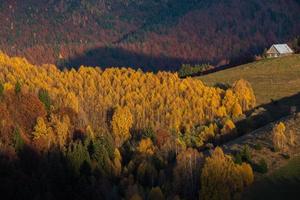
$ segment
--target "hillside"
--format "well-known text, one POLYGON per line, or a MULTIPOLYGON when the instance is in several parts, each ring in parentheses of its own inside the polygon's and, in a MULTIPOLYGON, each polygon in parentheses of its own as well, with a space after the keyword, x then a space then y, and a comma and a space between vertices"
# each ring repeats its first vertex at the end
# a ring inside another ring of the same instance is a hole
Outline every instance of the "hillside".
POLYGON ((262 52, 264 48, 273 43, 289 41, 300 34, 299 1, 295 0, 286 1, 282 0, 270 1, 253 0, 249 1, 235 0, 191 0, 184 1, 174 0, 159 0, 155 1, 139 0, 129 0, 125 1, 117 0, 96 1, 92 0, 73 0, 63 1, 43 0, 39 1, 27 0, 9 0, 0 2, 0 18, 2 27, 0 31, 0 49, 11 55, 24 56, 32 62, 37 64, 44 63, 56 63, 62 66, 99 65, 103 67, 114 66, 129 66, 146 70, 175 69, 182 63, 199 63, 224 64, 248 60, 255 54, 262 52))
POLYGON ((286 165, 275 171, 274 173, 262 180, 257 184, 250 188, 245 197, 245 199, 251 200, 262 199, 262 198, 267 199, 277 199, 279 200, 284 198, 287 199, 294 199, 294 197, 299 196, 300 172, 300 158, 299 156, 289 161, 286 165))
MULTIPOLYGON (((266 104, 270 103, 273 98, 274 101, 279 100, 284 100, 284 98, 288 98, 293 96, 299 94, 300 90, 300 55, 293 55, 287 57, 271 59, 266 59, 240 66, 199 77, 204 83, 210 85, 226 84, 231 84, 237 79, 242 78, 250 82, 254 90, 257 100, 258 105, 266 104)), ((295 105, 299 104, 298 100, 293 101, 293 97, 289 103, 291 105, 295 105)))
POLYGON ((299 195, 300 173, 300 131, 300 116, 289 116, 279 121, 285 124, 287 132, 291 132, 295 133, 295 144, 287 147, 284 151, 274 151, 272 143, 272 135, 273 128, 278 121, 275 123, 271 123, 237 139, 231 141, 222 146, 226 152, 235 155, 239 152, 243 152, 243 151, 247 145, 249 155, 248 162, 253 163, 259 163, 260 160, 265 160, 268 169, 263 173, 255 173, 255 182, 243 193, 243 199, 253 200, 260 199, 294 199, 294 197, 299 195))

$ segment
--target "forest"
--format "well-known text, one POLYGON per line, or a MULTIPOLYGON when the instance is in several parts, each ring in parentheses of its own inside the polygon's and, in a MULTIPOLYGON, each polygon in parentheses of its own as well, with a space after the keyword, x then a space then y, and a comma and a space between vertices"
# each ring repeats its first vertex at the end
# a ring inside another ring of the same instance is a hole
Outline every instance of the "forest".
POLYGON ((265 54, 268 47, 276 43, 287 43, 296 54, 300 52, 300 0, 249 1, 239 0, 41 0, 0 0, 0 187, 1 199, 90 200, 230 200, 263 198, 269 194, 277 197, 265 199, 287 198, 297 196, 300 177, 299 169, 300 127, 299 92, 300 78, 299 55, 292 55, 275 59, 267 59, 265 54), (266 185, 272 179, 269 189, 260 186, 266 185), (238 64, 256 61, 242 66, 238 64))
POLYGON ((10 57, 1 52, 0 57, 0 181, 1 194, 8 199, 128 199, 132 200, 143 199, 239 199, 243 190, 253 182, 254 177, 251 165, 241 160, 237 161, 234 157, 223 152, 218 146, 229 137, 236 137, 238 133, 236 129, 237 123, 247 116, 247 112, 255 107, 256 101, 251 85, 245 80, 238 80, 231 86, 225 88, 205 86, 200 80, 190 78, 180 79, 177 73, 163 72, 154 73, 126 68, 103 68, 82 66, 78 70, 70 69, 61 70, 50 64, 38 66, 29 63, 26 59, 18 57, 10 57))

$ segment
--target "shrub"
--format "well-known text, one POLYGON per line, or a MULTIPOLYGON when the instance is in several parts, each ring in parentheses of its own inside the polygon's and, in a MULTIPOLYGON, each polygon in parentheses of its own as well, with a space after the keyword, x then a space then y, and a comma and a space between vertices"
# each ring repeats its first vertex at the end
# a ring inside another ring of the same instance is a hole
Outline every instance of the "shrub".
POLYGON ((178 73, 180 77, 184 77, 196 75, 199 75, 199 73, 204 72, 208 70, 213 68, 214 67, 208 64, 199 64, 195 65, 187 64, 183 64, 180 69, 178 73))
POLYGON ((242 161, 250 163, 251 161, 251 156, 250 149, 248 145, 245 145, 242 150, 241 153, 241 155, 242 161))
POLYGON ((252 161, 251 156, 250 149, 248 145, 244 145, 243 149, 239 152, 237 152, 234 156, 234 162, 237 164, 242 164, 244 162, 251 163, 252 161))
POLYGON ((258 164, 252 164, 254 165, 253 167, 256 172, 261 173, 267 173, 268 171, 268 167, 266 162, 265 159, 261 159, 258 164))
POLYGON ((242 164, 242 157, 240 152, 239 152, 235 154, 234 158, 234 162, 237 164, 242 164))
POLYGON ((257 143, 253 145, 253 147, 254 149, 259 151, 262 150, 262 145, 259 143, 257 143))
POLYGON ((216 87, 217 87, 221 89, 226 90, 231 88, 231 85, 227 83, 217 83, 213 86, 216 87))

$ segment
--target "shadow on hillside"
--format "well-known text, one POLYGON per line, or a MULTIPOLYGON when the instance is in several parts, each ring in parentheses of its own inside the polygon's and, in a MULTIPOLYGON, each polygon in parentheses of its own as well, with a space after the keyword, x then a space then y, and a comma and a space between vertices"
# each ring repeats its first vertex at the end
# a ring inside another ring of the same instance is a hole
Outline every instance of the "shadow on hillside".
POLYGON ((300 195, 299 184, 300 186, 300 177, 293 177, 289 178, 281 177, 282 178, 278 178, 270 179, 266 178, 256 183, 252 186, 251 186, 244 192, 243 197, 242 199, 249 200, 270 199, 274 200, 289 199, 297 199, 296 197, 300 195))
POLYGON ((170 57, 162 55, 158 57, 159 56, 154 56, 132 52, 120 48, 106 47, 98 48, 87 50, 84 54, 75 56, 67 60, 62 60, 58 61, 57 65, 61 68, 69 66, 76 68, 80 67, 81 65, 88 66, 100 66, 101 68, 116 67, 130 67, 134 69, 140 69, 144 71, 149 71, 156 72, 160 70, 167 71, 177 71, 181 65, 186 63, 191 64, 208 63, 208 61, 202 60, 192 60, 170 57))
POLYGON ((45 199, 49 200, 64 199, 74 199, 78 200, 89 199, 115 199, 112 195, 114 194, 112 185, 110 185, 108 180, 90 169, 90 165, 81 165, 79 172, 76 171, 69 161, 65 154, 59 150, 51 150, 45 154, 38 153, 32 148, 25 146, 17 154, 17 158, 9 156, 11 153, 2 149, 0 153, 0 190, 2 199, 45 199))
POLYGON ((253 131, 257 129, 265 126, 270 123, 275 122, 285 117, 292 116, 293 113, 291 112, 293 107, 296 108, 296 112, 300 112, 300 92, 297 94, 277 100, 271 100, 271 102, 267 104, 264 104, 248 112, 246 118, 236 123, 236 132, 230 134, 224 135, 219 138, 214 143, 214 145, 220 145, 228 142, 240 136, 244 135, 253 131))

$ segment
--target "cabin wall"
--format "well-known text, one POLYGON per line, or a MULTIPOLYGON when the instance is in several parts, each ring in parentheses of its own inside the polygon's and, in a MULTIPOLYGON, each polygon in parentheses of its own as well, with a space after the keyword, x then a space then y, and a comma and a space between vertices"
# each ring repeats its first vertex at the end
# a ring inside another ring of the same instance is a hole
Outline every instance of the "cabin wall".
POLYGON ((287 53, 283 54, 277 53, 267 53, 267 58, 271 58, 282 57, 290 55, 292 55, 292 53, 287 53))

